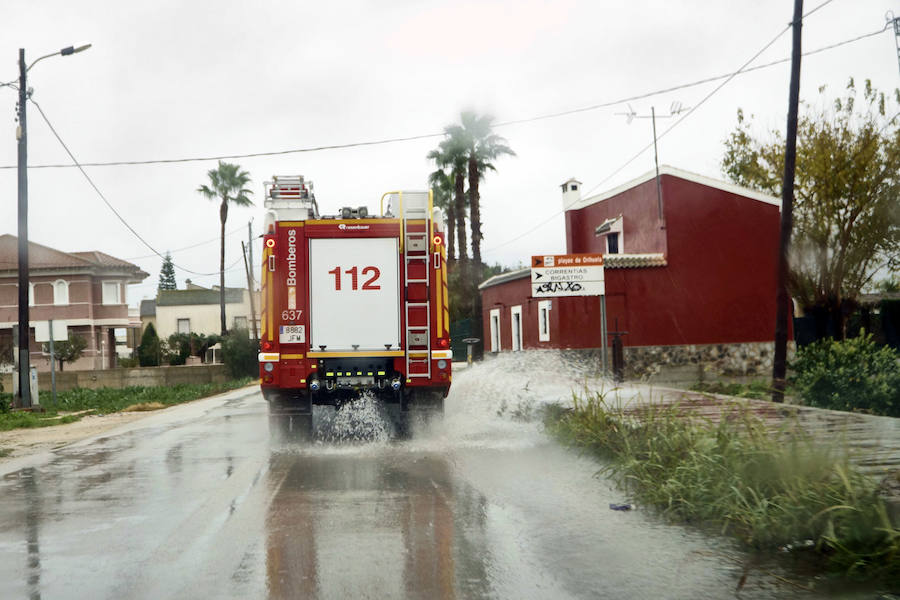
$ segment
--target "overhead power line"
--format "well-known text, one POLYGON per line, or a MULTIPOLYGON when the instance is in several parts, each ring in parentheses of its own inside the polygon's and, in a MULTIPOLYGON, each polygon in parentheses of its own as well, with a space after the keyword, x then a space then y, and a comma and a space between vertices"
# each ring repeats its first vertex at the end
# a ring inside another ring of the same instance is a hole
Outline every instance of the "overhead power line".
MULTIPOLYGON (((168 254, 172 254, 204 245, 215 242, 220 241, 221 237, 216 237, 184 247, 166 251, 168 254)), ((153 254, 145 255, 125 258, 122 260, 136 260, 155 257, 158 254, 153 254)), ((230 237, 236 233, 243 231, 243 226, 226 233, 226 237, 230 237)))
MULTIPOLYGON (((162 164, 171 164, 252 158, 316 152, 330 150, 381 145, 441 137, 445 135, 443 131, 403 137, 395 137, 376 140, 314 146, 299 148, 264 152, 161 159, 122 161, 91 162, 81 163, 84 167, 127 166, 162 164)), ((706 84, 782 64, 790 61, 789 57, 745 69, 741 71, 722 74, 682 84, 576 108, 525 118, 502 121, 494 124, 494 127, 503 127, 552 119, 611 107, 633 101, 644 99, 706 84)), ((882 33, 887 30, 886 26, 881 29, 803 53, 803 56, 810 56, 862 40, 882 33)), ((76 165, 55 163, 49 164, 30 165, 28 169, 70 168, 76 165)), ((1 165, 0 169, 15 169, 17 165, 1 165)), ((818 9, 813 9, 809 14, 818 9)))
MULTIPOLYGON (((141 242, 157 256, 161 258, 166 258, 162 254, 141 236, 122 216, 108 200, 87 173, 58 133, 38 103, 32 99, 30 99, 37 109, 45 122, 53 134, 62 146, 73 162, 100 198, 126 228, 141 242)), ((194 271, 173 263, 176 268, 191 274, 204 276, 209 275, 215 275, 220 272, 204 273, 194 271)))
MULTIPOLYGON (((769 48, 791 28, 790 23, 758 51, 738 69, 732 73, 721 83, 686 112, 670 126, 657 136, 657 140, 662 138, 695 112, 701 106, 739 74, 745 70, 753 61, 769 48)), ((600 186, 620 172, 655 144, 651 142, 600 181, 583 195, 587 197, 600 186)), ((560 209, 546 219, 530 229, 504 242, 485 251, 485 253, 490 252, 518 240, 539 228, 563 213, 566 209, 560 209)))

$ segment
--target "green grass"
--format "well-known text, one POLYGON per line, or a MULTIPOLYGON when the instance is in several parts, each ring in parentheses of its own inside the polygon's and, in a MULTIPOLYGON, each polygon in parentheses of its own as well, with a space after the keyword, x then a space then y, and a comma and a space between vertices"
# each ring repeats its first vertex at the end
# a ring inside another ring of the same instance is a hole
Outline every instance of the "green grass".
POLYGON ((890 520, 883 500, 877 494, 877 484, 866 478, 847 463, 846 452, 835 446, 819 445, 790 426, 775 431, 745 409, 736 409, 716 422, 694 416, 678 405, 649 405, 633 412, 609 405, 600 394, 585 399, 575 397, 574 410, 556 409, 547 412, 547 429, 563 443, 586 450, 608 461, 605 471, 640 504, 651 505, 678 520, 712 526, 739 539, 755 550, 806 552, 823 561, 830 570, 861 577, 900 581, 900 529, 890 520))
MULTIPOLYGON (((76 389, 58 393, 56 402, 52 401, 49 393, 42 393, 40 402, 44 412, 37 413, 0 411, 0 431, 22 428, 42 427, 74 422, 88 414, 106 414, 120 411, 133 405, 157 403, 168 406, 182 403, 217 394, 244 386, 251 382, 252 378, 243 378, 220 383, 194 384, 180 384, 169 387, 142 387, 136 386, 124 388, 76 389)), ((0 398, 0 404, 7 405, 11 400, 10 394, 2 394, 0 398)))
MULTIPOLYGON (((747 383, 716 381, 712 381, 708 382, 704 381, 694 383, 689 389, 696 391, 714 394, 719 394, 752 399, 767 399, 771 397, 772 392, 771 381, 756 380, 747 383)), ((792 390, 786 390, 786 395, 791 395, 792 390)))

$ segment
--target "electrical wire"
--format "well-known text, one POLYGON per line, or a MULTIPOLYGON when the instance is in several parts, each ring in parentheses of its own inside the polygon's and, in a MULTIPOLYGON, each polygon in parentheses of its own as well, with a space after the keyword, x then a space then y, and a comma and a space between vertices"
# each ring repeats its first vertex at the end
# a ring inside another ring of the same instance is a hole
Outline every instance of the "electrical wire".
MULTIPOLYGON (((39 104, 31 98, 29 100, 32 102, 53 134, 65 150, 73 162, 100 198, 126 228, 140 241, 157 256, 164 259, 165 257, 140 235, 122 216, 107 199, 77 160, 49 120, 39 104)), ((176 268, 191 274, 203 276, 219 274, 221 272, 203 273, 194 271, 173 263, 176 268)))
MULTIPOLYGON (((672 92, 699 86, 731 77, 737 74, 744 74, 790 62, 791 58, 787 57, 745 69, 738 73, 734 72, 722 74, 691 82, 619 99, 559 112, 550 113, 534 117, 512 120, 496 123, 493 127, 500 127, 549 119, 611 107, 626 103, 672 92)), ((803 53, 802 56, 809 56, 833 49, 880 34, 887 30, 887 26, 878 30, 803 53)))
MULTIPOLYGON (((536 225, 515 237, 483 251, 486 254, 516 241, 542 227, 566 211, 562 209, 554 213, 536 225)), ((890 26, 890 22, 884 28, 802 54, 802 56, 807 56, 854 42, 883 33, 890 26)), ((654 144, 650 144, 642 149, 624 164, 584 194, 586 198, 601 185, 607 181, 648 150, 654 144)), ((705 80, 704 83, 728 77, 730 79, 737 75, 790 61, 790 57, 759 66, 741 69, 731 74, 705 80)), ((692 109, 661 134, 657 136, 657 140, 670 131, 693 111, 692 109)), ((703 99, 694 108, 699 106, 728 82, 726 81, 703 99)), ((900 115, 899 112, 883 127, 882 131, 900 115)), ((808 15, 829 2, 826 2, 809 12, 808 15)), ((785 33, 786 28, 769 45, 785 33)))
MULTIPOLYGON (((220 241, 221 237, 216 237, 200 242, 173 250, 167 250, 167 253, 170 254, 194 248, 214 242, 220 241)), ((136 260, 155 257, 157 254, 151 254, 149 255, 138 256, 125 258, 122 260, 136 260)), ((243 226, 242 226, 225 234, 227 238, 243 230, 243 226)))
MULTIPOLYGON (((442 132, 341 144, 334 144, 265 152, 195 157, 125 161, 92 162, 80 164, 85 167, 126 166, 184 163, 251 158, 315 152, 339 149, 380 145, 440 137, 446 135, 442 132)), ((690 88, 748 73, 785 63, 791 61, 788 57, 738 71, 714 76, 682 84, 581 107, 525 118, 497 122, 493 126, 497 128, 557 118, 597 110, 690 88)), ((809 56, 830 50, 880 34, 888 29, 889 22, 884 28, 803 53, 802 56, 809 56)), ((55 163, 51 164, 29 165, 29 169, 62 168, 70 168, 76 165, 55 163)), ((0 165, 0 169, 15 169, 18 165, 0 165)))
MULTIPOLYGON (((623 170, 648 150, 653 147, 656 142, 670 132, 691 115, 714 95, 745 69, 757 58, 768 49, 793 26, 789 25, 783 29, 749 59, 737 70, 730 74, 727 78, 687 111, 669 127, 656 137, 655 141, 645 146, 634 155, 613 171, 585 193, 585 197, 589 197, 592 192, 623 170)), ((484 251, 486 254, 520 239, 544 225, 564 212, 565 208, 554 213, 548 218, 530 229, 515 237, 484 251)))

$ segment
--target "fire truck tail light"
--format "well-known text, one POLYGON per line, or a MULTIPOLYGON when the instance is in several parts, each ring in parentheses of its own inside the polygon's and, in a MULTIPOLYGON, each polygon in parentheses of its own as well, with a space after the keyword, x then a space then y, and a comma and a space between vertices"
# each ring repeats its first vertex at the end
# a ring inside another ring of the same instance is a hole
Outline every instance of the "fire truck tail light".
POLYGON ((270 362, 266 362, 263 367, 266 372, 270 373, 275 370, 274 369, 274 363, 270 362))
POLYGON ((266 247, 270 248, 270 249, 275 247, 276 242, 274 238, 267 238, 265 242, 266 247))
POLYGON ((272 341, 266 340, 262 342, 262 351, 267 352, 272 351, 274 348, 274 344, 272 341))
POLYGON ((272 375, 267 373, 267 374, 264 375, 263 380, 264 383, 272 383, 273 381, 273 377, 272 375))
POLYGON ((443 349, 446 349, 450 347, 450 343, 449 339, 445 338, 442 338, 438 340, 438 346, 443 349))

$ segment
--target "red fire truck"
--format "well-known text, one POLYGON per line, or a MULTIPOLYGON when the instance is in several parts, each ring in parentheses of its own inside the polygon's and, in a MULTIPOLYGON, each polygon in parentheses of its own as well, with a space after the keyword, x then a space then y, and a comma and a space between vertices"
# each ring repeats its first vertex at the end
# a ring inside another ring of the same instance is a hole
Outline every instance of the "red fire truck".
POLYGON ((264 185, 266 212, 261 285, 261 333, 259 359, 261 388, 273 416, 287 416, 294 430, 310 425, 313 404, 340 405, 368 391, 387 401, 399 403, 403 412, 415 407, 441 410, 451 382, 451 360, 446 261, 442 213, 433 207, 431 192, 396 191, 382 195, 379 215, 369 215, 367 207, 344 207, 337 216, 320 216, 311 183, 301 176, 275 177, 264 185))

